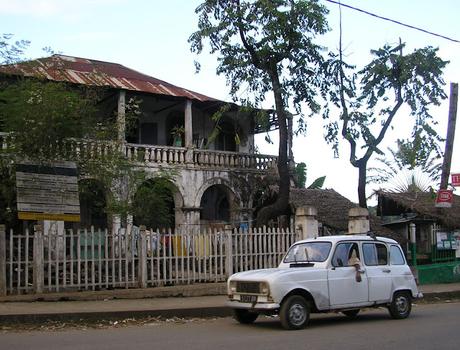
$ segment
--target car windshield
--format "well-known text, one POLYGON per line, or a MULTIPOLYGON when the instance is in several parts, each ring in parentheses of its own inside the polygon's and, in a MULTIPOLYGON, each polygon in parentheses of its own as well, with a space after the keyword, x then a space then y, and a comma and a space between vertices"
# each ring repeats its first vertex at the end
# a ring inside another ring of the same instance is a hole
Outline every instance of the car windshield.
POLYGON ((332 244, 329 242, 308 242, 306 243, 300 243, 295 245, 290 248, 285 257, 284 262, 287 263, 310 262, 324 262, 327 258, 331 249, 332 244))

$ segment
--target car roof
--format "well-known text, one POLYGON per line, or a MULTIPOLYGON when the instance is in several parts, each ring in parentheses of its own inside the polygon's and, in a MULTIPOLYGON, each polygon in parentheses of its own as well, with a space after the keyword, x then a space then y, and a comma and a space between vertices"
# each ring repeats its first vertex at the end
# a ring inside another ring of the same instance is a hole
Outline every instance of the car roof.
POLYGON ((389 238, 371 235, 365 234, 358 235, 343 235, 323 236, 315 238, 310 238, 296 242, 296 243, 307 242, 328 242, 335 243, 343 241, 369 241, 367 242, 377 241, 392 244, 399 244, 394 240, 389 238))

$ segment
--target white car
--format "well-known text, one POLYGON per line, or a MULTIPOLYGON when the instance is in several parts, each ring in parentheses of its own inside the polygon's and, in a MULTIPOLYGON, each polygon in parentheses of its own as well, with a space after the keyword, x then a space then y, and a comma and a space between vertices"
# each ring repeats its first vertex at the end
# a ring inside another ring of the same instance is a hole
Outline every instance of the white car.
POLYGON ((366 235, 343 235, 322 237, 299 241, 292 245, 284 257, 278 268, 254 270, 234 274, 227 280, 228 298, 227 305, 233 309, 235 319, 241 323, 253 323, 260 314, 279 314, 282 326, 287 329, 300 329, 306 327, 311 312, 341 312, 351 318, 356 317, 361 308, 381 306, 387 307, 391 316, 396 319, 402 319, 409 316, 412 306, 412 299, 422 297, 399 244, 391 239, 366 235))

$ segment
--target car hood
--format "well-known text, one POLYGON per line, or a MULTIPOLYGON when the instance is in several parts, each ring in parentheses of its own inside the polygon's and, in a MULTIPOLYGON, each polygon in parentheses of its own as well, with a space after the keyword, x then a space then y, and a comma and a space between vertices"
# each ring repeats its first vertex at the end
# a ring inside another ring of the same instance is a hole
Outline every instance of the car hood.
POLYGON ((237 273, 231 276, 231 279, 244 280, 250 281, 265 280, 269 277, 271 277, 276 276, 276 275, 281 273, 282 270, 287 270, 285 269, 275 268, 272 268, 268 269, 262 269, 246 271, 237 273))
POLYGON ((300 274, 304 275, 307 273, 308 275, 318 273, 319 271, 318 269, 310 267, 304 267, 300 268, 277 268, 263 269, 253 270, 242 272, 237 273, 231 276, 230 280, 249 281, 267 281, 269 282, 280 277, 287 278, 294 275, 300 274))

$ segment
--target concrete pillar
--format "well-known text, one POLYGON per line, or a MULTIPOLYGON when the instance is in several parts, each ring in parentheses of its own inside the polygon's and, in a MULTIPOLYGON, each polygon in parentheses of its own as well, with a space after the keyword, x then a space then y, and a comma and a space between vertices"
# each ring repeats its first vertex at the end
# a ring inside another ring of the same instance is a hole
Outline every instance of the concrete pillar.
POLYGON ((127 232, 131 234, 133 233, 133 215, 129 214, 128 213, 126 220, 126 232, 127 232))
POLYGON ((43 232, 44 236, 49 236, 49 239, 51 239, 52 245, 51 243, 52 251, 51 252, 53 259, 58 259, 62 261, 65 255, 65 225, 64 221, 57 221, 43 220, 43 232))
POLYGON ((370 231, 369 214, 368 210, 360 207, 356 207, 349 210, 348 234, 365 234, 370 231))
POLYGON ((314 238, 318 237, 318 231, 317 210, 315 207, 307 206, 305 207, 300 207, 296 209, 296 219, 295 217, 296 227, 301 231, 300 238, 301 239, 314 238))
POLYGON ((121 219, 120 215, 113 215, 112 220, 112 233, 116 235, 121 227, 121 219))
POLYGON ((200 209, 202 208, 190 207, 183 207, 182 210, 184 214, 185 220, 185 222, 181 223, 187 225, 193 228, 195 228, 199 227, 200 223, 200 209))
POLYGON ((126 110, 126 91, 122 90, 119 91, 118 102, 117 116, 118 134, 118 141, 124 142, 125 140, 125 136, 126 122, 125 118, 126 110))
POLYGON ((185 130, 185 147, 188 148, 192 148, 193 146, 193 136, 192 115, 192 102, 191 100, 187 100, 185 106, 185 116, 184 120, 185 124, 184 126, 185 130))

